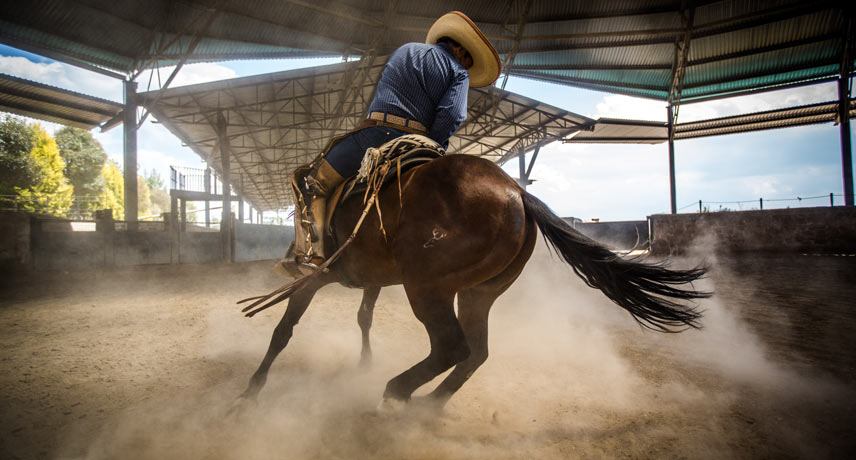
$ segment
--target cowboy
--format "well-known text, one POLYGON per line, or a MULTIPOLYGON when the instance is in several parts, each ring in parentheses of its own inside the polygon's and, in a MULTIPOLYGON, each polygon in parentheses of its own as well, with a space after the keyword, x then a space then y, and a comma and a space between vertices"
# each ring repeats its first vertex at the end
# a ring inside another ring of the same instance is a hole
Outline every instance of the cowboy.
POLYGON ((378 147, 391 140, 409 133, 425 135, 446 149, 450 138, 467 117, 467 87, 482 87, 492 84, 499 76, 501 65, 497 52, 476 25, 464 13, 453 11, 441 17, 431 26, 424 43, 408 43, 397 49, 389 58, 384 68, 366 119, 353 131, 337 142, 314 164, 301 189, 305 206, 301 222, 295 222, 294 260, 282 260, 310 267, 318 266, 326 257, 323 247, 323 230, 326 214, 327 198, 338 185, 358 171, 365 152, 369 147, 378 147))

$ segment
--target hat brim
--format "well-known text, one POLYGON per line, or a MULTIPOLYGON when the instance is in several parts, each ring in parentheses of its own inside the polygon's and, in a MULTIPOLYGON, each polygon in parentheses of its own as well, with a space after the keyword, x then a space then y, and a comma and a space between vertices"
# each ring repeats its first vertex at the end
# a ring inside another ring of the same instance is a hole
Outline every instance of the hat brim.
POLYGON ((458 11, 453 11, 438 18, 428 31, 426 38, 426 43, 435 44, 441 37, 448 37, 456 41, 469 52, 473 60, 473 64, 468 70, 470 77, 470 87, 483 87, 492 84, 499 76, 501 69, 501 62, 498 54, 490 42, 470 18, 458 11))

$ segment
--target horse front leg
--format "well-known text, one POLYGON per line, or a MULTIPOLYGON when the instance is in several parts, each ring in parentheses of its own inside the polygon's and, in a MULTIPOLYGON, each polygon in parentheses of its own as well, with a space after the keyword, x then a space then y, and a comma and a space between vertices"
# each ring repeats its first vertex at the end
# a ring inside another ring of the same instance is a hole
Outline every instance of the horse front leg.
POLYGON ((240 399, 249 400, 255 400, 258 394, 265 384, 270 367, 278 355, 287 345, 292 336, 294 327, 305 312, 318 289, 327 283, 316 282, 307 285, 296 292, 290 297, 286 310, 282 318, 274 330, 269 347, 260 365, 251 378, 247 389, 241 394, 240 399))
POLYGON ((370 331, 373 320, 373 313, 381 288, 379 287, 366 287, 363 291, 363 295, 357 318, 362 335, 362 339, 361 356, 359 366, 364 369, 370 366, 372 359, 372 353, 370 341, 370 331))

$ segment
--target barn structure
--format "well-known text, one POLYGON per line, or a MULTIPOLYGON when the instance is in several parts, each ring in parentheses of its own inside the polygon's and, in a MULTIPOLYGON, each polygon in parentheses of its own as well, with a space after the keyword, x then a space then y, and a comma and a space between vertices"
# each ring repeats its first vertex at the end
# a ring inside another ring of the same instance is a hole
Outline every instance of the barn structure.
POLYGON ((853 207, 853 178, 849 119, 854 110, 851 89, 853 70, 853 8, 840 2, 777 0, 746 2, 734 0, 630 0, 615 2, 565 2, 526 0, 451 2, 421 2, 405 0, 285 0, 202 0, 137 2, 132 0, 37 0, 30 2, 6 2, 0 10, 0 42, 122 80, 126 88, 123 106, 10 77, 0 78, 0 110, 106 130, 122 122, 124 131, 125 207, 130 229, 136 227, 137 128, 152 115, 197 152, 221 176, 226 190, 219 196, 229 210, 230 188, 259 211, 283 208, 291 203, 284 185, 293 167, 314 156, 328 137, 348 131, 364 114, 386 56, 402 43, 420 41, 434 19, 451 10, 463 9, 483 30, 502 56, 504 73, 493 87, 470 91, 469 119, 451 142, 450 153, 475 154, 501 163, 518 158, 521 182, 525 187, 540 147, 550 141, 667 143, 671 186, 671 211, 675 214, 675 139, 817 123, 839 123, 841 135, 841 158, 845 205, 853 207), (503 91, 509 75, 663 101, 669 117, 666 123, 590 119, 503 91), (832 81, 838 82, 838 100, 816 105, 683 124, 676 118, 683 104, 832 81), (342 55, 344 63, 329 67, 274 74, 182 88, 168 88, 186 63, 238 59, 317 57, 342 55), (175 64, 175 68, 160 91, 139 93, 136 78, 146 69, 175 64))

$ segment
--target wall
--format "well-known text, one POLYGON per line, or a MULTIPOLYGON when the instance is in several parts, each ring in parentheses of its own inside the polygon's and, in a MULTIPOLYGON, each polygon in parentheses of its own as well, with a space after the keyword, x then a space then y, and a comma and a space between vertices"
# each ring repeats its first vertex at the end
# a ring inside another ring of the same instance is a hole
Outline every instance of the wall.
POLYGON ((282 257, 294 238, 294 228, 290 226, 266 225, 255 225, 238 223, 235 230, 236 234, 235 247, 235 261, 240 262, 269 259, 278 259, 282 257))
POLYGON ((581 233, 615 250, 647 249, 648 245, 648 221, 631 221, 599 222, 583 223, 578 221, 573 224, 575 229, 581 233))
POLYGON ((39 270, 90 268, 104 266, 106 262, 105 248, 107 247, 107 239, 104 233, 96 232, 46 231, 40 231, 34 228, 32 232, 31 246, 32 258, 32 268, 39 270))
MULTIPOLYGON (((140 223, 139 228, 147 231, 114 230, 127 228, 124 222, 113 222, 109 217, 83 226, 98 229, 94 231, 72 231, 72 222, 61 219, 47 219, 32 217, 24 213, 0 213, 0 273, 21 270, 61 270, 115 266, 176 263, 214 263, 222 261, 222 245, 219 231, 170 232, 165 222, 140 223)), ((293 227, 265 225, 237 224, 234 235, 235 241, 234 260, 239 262, 267 259, 277 259, 283 256, 293 238, 293 227)))
POLYGON ((30 264, 30 217, 26 214, 9 211, 0 211, 0 269, 17 270, 30 264))
POLYGON ((652 232, 652 251, 657 254, 684 253, 695 248, 709 248, 719 252, 766 251, 820 253, 856 253, 856 207, 824 207, 810 208, 723 212, 695 214, 663 215, 649 216, 652 232))

